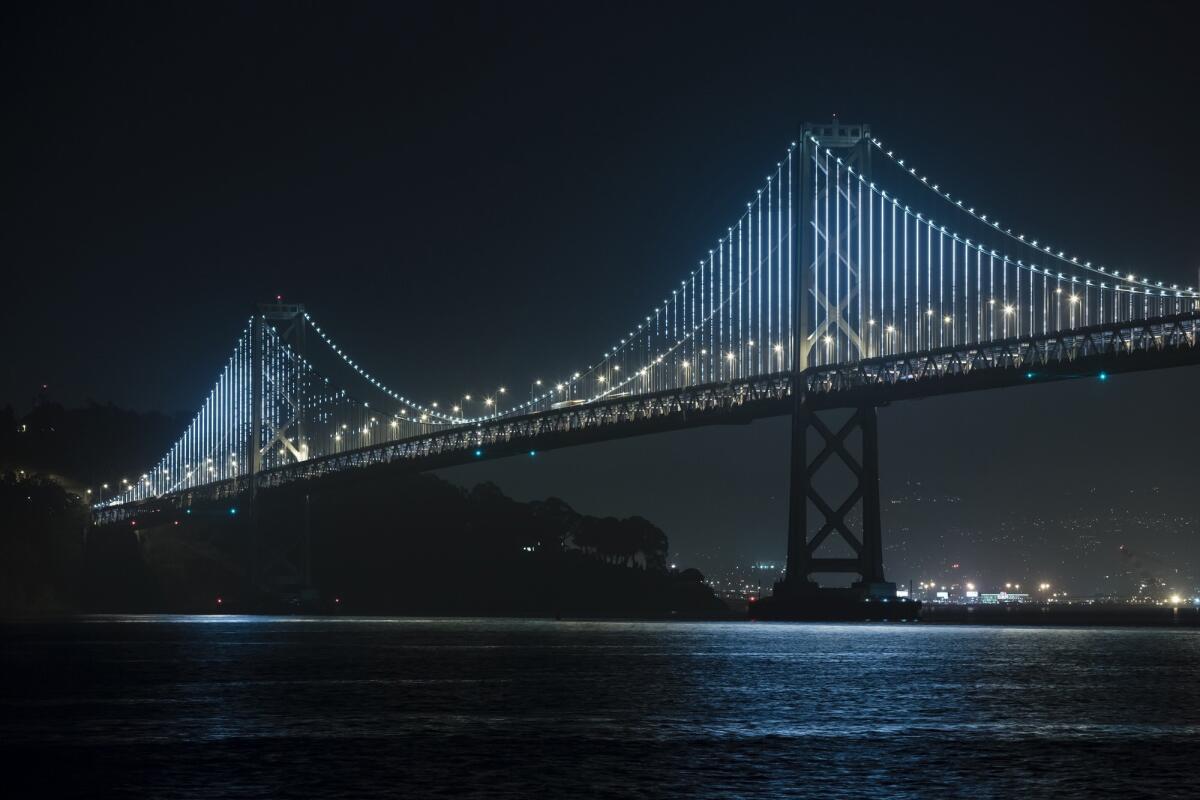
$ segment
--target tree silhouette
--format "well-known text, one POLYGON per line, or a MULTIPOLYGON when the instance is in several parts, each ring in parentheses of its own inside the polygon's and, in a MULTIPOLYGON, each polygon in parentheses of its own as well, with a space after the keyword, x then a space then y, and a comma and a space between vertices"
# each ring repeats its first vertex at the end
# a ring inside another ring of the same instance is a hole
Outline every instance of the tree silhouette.
POLYGON ((622 521, 624 545, 635 554, 640 554, 644 568, 653 571, 664 571, 669 548, 668 539, 664 532, 647 520, 639 516, 633 516, 622 521))

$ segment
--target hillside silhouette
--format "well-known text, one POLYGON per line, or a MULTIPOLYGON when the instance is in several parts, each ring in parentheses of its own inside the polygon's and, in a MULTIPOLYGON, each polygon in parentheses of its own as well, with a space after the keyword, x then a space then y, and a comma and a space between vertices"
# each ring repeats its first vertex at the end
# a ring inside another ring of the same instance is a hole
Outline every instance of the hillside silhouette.
POLYGON ((558 498, 526 503, 514 501, 488 482, 467 490, 436 477, 387 464, 260 491, 253 516, 245 498, 196 502, 184 509, 152 504, 136 519, 105 527, 90 527, 84 488, 158 449, 175 428, 168 416, 138 414, 95 404, 77 411, 42 402, 22 420, 4 409, 0 456, 0 576, 3 580, 0 611, 8 615, 92 611, 115 612, 314 611, 373 614, 515 615, 635 617, 713 617, 728 613, 695 570, 674 571, 667 568, 668 537, 647 519, 584 516, 558 498), (276 576, 267 596, 250 589, 252 563, 276 576), (129 450, 122 450, 122 436, 140 423, 155 433, 136 436, 129 450), (258 559, 252 558, 251 541, 262 542, 258 559))

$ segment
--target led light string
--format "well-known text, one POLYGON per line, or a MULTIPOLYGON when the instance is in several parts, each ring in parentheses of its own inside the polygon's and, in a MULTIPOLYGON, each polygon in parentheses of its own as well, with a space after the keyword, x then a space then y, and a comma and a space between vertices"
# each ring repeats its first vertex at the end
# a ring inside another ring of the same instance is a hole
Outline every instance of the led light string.
MULTIPOLYGON (((1110 271, 1102 266, 1092 266, 1091 261, 1081 262, 1074 256, 1067 257, 1064 251, 1055 252, 1050 244, 1040 245, 1040 239, 1034 239, 1021 234, 1014 234, 1010 228, 1001 228, 998 220, 989 218, 988 214, 977 212, 975 208, 965 205, 962 199, 955 200, 948 191, 942 189, 939 183, 930 183, 927 176, 918 175, 915 167, 907 166, 905 160, 899 157, 891 150, 885 150, 884 146, 878 138, 870 138, 870 143, 912 178, 955 208, 967 214, 990 229, 1038 252, 1069 265, 1117 279, 1151 288, 1167 288, 1161 281, 1153 282, 1145 278, 1138 279, 1132 272, 1127 272, 1123 278, 1119 271, 1110 271)), ((1169 287, 1170 291, 1183 291, 1185 296, 1196 298, 1200 297, 1200 292, 1189 286, 1184 290, 1180 290, 1176 283, 1169 287)))
MULTIPOLYGON (((94 507, 106 507, 160 495, 184 487, 197 470, 206 469, 205 474, 221 473, 224 480, 231 470, 223 455, 218 462, 216 454, 227 450, 237 428, 247 419, 249 412, 248 397, 249 361, 247 352, 249 333, 248 327, 239 336, 232 355, 227 361, 198 411, 181 435, 154 467, 111 498, 96 503, 94 507), (218 403, 231 411, 232 420, 215 412, 218 403)), ((232 471, 237 472, 244 461, 240 448, 231 453, 232 471)))
MULTIPOLYGON (((1042 275, 1043 305, 1041 317, 1043 333, 1050 328, 1050 298, 1054 297, 1053 311, 1055 320, 1053 326, 1056 331, 1063 329, 1063 316, 1074 327, 1090 316, 1092 297, 1091 289, 1095 289, 1097 315, 1102 323, 1108 306, 1105 296, 1107 291, 1113 302, 1114 322, 1125 311, 1116 305, 1117 292, 1143 297, 1142 307, 1135 309, 1131 302, 1127 312, 1131 319, 1136 316, 1146 317, 1154 313, 1165 313, 1171 299, 1177 300, 1185 298, 1184 293, 1115 284, 1110 288, 1105 281, 1097 285, 1090 279, 1084 280, 1081 288, 1079 276, 1056 273, 1047 268, 1039 269, 1037 264, 1026 265, 1022 259, 1015 260, 951 231, 902 204, 898 198, 891 195, 846 165, 846 177, 843 182, 841 159, 836 159, 830 164, 831 150, 824 148, 824 165, 816 150, 813 154, 814 164, 814 192, 820 197, 820 176, 824 175, 826 186, 825 200, 835 193, 839 198, 831 218, 827 202, 822 209, 815 202, 813 223, 819 238, 826 236, 826 248, 817 251, 814 268, 818 271, 813 300, 817 304, 813 333, 806 332, 806 340, 816 344, 816 338, 822 327, 833 328, 834 336, 827 334, 822 339, 827 348, 825 355, 816 347, 817 360, 832 363, 840 361, 828 349, 833 342, 843 337, 840 326, 842 319, 839 298, 836 321, 828 303, 826 313, 822 316, 818 300, 822 280, 821 269, 824 264, 824 281, 827 293, 830 285, 829 262, 835 249, 839 273, 844 262, 847 270, 847 287, 850 291, 850 272, 854 260, 850 251, 853 243, 848 241, 843 245, 840 234, 835 235, 836 242, 829 244, 829 229, 835 225, 841 214, 841 198, 845 195, 845 219, 856 211, 859 217, 859 236, 861 236, 862 206, 861 199, 854 210, 851 190, 852 178, 857 180, 860 192, 864 185, 869 187, 870 194, 880 199, 880 238, 878 243, 880 256, 880 312, 886 315, 884 288, 887 244, 883 230, 885 203, 892 208, 892 301, 893 325, 886 328, 888 337, 896 332, 893 326, 899 323, 898 309, 903 311, 903 339, 907 346, 909 338, 908 313, 910 304, 908 297, 908 257, 910 250, 908 242, 908 222, 912 220, 918 268, 913 274, 914 279, 919 281, 921 262, 921 225, 925 226, 926 240, 925 269, 931 273, 927 279, 924 315, 926 319, 928 347, 934 346, 933 337, 939 344, 945 341, 945 330, 938 326, 936 338, 932 336, 934 329, 929 324, 928 315, 932 314, 931 289, 933 253, 931 247, 934 233, 938 238, 938 298, 939 318, 944 312, 944 294, 947 284, 944 273, 944 245, 950 243, 950 305, 952 313, 945 319, 950 325, 958 322, 959 306, 963 307, 961 339, 967 344, 973 337, 977 341, 985 341, 984 332, 983 308, 996 302, 992 274, 989 272, 989 289, 994 295, 985 303, 982 297, 982 257, 987 255, 990 269, 995 259, 999 258, 1004 280, 1004 295, 1008 301, 1007 268, 1011 267, 1019 274, 1022 269, 1030 275, 1029 314, 1025 321, 1030 325, 1030 334, 1035 321, 1034 291, 1033 276, 1042 275), (904 267, 901 273, 905 278, 905 295, 902 309, 896 298, 896 210, 903 210, 904 267), (974 307, 975 337, 971 333, 972 318, 969 274, 971 252, 976 254, 975 274, 976 292, 974 307), (961 295, 957 283, 959 270, 956 258, 961 247, 963 258, 962 270, 964 278, 961 295), (1059 298, 1068 287, 1072 290, 1065 311, 1059 298), (1151 309, 1150 297, 1156 297, 1158 309, 1151 309), (1054 292, 1050 292, 1050 280, 1055 282, 1054 292), (823 229, 821 223, 822 213, 825 219, 823 229), (1079 297, 1080 287, 1083 291, 1079 297)), ((869 328, 875 324, 875 319, 863 319, 860 307, 858 336, 868 342, 868 348, 873 348, 878 340, 880 353, 888 349, 882 326, 874 331, 869 328)), ((873 232, 868 239, 868 282, 875 278, 875 269, 873 262, 876 246, 873 232)), ((858 244, 857 270, 859 283, 859 299, 861 299, 863 259, 861 239, 858 244)), ((922 314, 917 312, 917 325, 911 331, 918 339, 922 334, 920 321, 922 314)), ((958 325, 949 330, 951 342, 957 344, 959 337, 958 325)), ((876 204, 873 199, 869 206, 870 224, 874 226, 874 211, 876 204)), ((854 314, 847 308, 846 325, 852 325, 854 314)), ((994 335, 994 320, 988 320, 989 337, 994 335)), ((916 305, 921 306, 919 282, 915 295, 916 305)), ((1006 314, 1018 310, 1005 306, 1006 314)), ((1021 284, 1019 280, 1017 284, 1019 304, 1021 284)), ((872 286, 870 298, 874 301, 875 291, 872 286)), ((819 143, 814 137, 812 141, 820 151, 819 143)), ((1014 335, 1023 329, 1014 326, 1014 335)), ((845 335, 849 347, 850 333, 845 335)), ((1008 330, 1007 319, 1002 330, 1008 330)), ((918 343, 913 350, 922 349, 918 343)), ((1016 325, 1020 324, 1019 316, 1016 325)))
MULTIPOLYGON (((662 323, 665 308, 670 308, 680 290, 676 289, 639 322, 612 348, 604 353, 598 363, 574 372, 551 388, 507 409, 501 409, 497 400, 494 413, 478 416, 454 416, 411 399, 385 384, 354 360, 306 313, 306 319, 324 343, 364 380, 390 398, 432 419, 451 425, 475 425, 520 413, 554 399, 563 390, 558 387, 574 387, 602 373, 622 355, 645 344, 652 322, 662 323)), ((647 372, 685 343, 694 340, 694 334, 719 316, 723 325, 730 322, 723 317, 733 302, 743 302, 742 293, 753 279, 759 277, 765 266, 776 270, 779 285, 775 285, 778 316, 782 315, 782 251, 784 232, 776 229, 771 236, 772 243, 765 255, 759 247, 759 260, 744 271, 735 285, 731 279, 727 291, 722 289, 720 302, 714 302, 707 314, 702 314, 689 333, 665 349, 655 350, 634 374, 588 397, 584 402, 592 402, 630 384, 638 376, 644 377, 647 372)), ((732 240, 737 231, 743 233, 754 228, 752 221, 756 210, 761 212, 762 194, 761 188, 733 226, 729 227, 707 262, 702 260, 700 270, 695 270, 679 285, 691 288, 694 296, 697 271, 703 276, 706 268, 710 277, 718 266, 722 283, 733 269, 732 262, 726 266, 723 259, 727 252, 732 253, 732 240), (713 256, 719 253, 722 260, 719 265, 714 265, 713 256)), ((790 202, 791 159, 795 146, 792 142, 784 161, 777 162, 775 175, 767 178, 768 193, 775 191, 778 220, 768 222, 776 228, 782 228, 783 205, 782 188, 784 162, 788 163, 789 198, 790 202)), ((789 204, 788 246, 791 251, 791 209, 789 204)), ((730 331, 724 331, 718 339, 723 342, 731 341, 730 331)), ((742 256, 746 250, 740 246, 737 255, 742 256)), ((792 278, 789 257, 788 282, 792 278)), ((781 318, 777 321, 781 327, 785 321, 781 318)))
POLYGON ((841 363, 893 349, 892 355, 940 347, 1005 339, 1071 329, 1097 323, 1143 320, 1200 295, 1094 267, 1012 234, 908 168, 909 175, 984 226, 1033 250, 1040 257, 1068 265, 1068 273, 1053 270, 1040 261, 1016 259, 952 230, 908 206, 810 137, 813 146, 814 314, 812 331, 792 331, 795 237, 802 222, 792 212, 799 174, 795 142, 736 220, 684 280, 594 364, 504 410, 490 397, 491 414, 455 416, 392 390, 348 355, 307 312, 303 317, 317 335, 359 378, 399 406, 399 413, 379 413, 322 375, 269 325, 255 338, 252 318, 195 416, 153 470, 98 507, 114 505, 246 475, 256 455, 267 470, 286 462, 290 446, 298 460, 374 445, 373 432, 386 422, 385 442, 427 434, 440 427, 475 426, 534 410, 559 398, 589 404, 627 391, 644 393, 784 371, 800 334, 815 353, 814 363, 841 363), (253 401, 260 402, 261 430, 252 432, 253 401), (249 452, 254 432, 260 444, 259 454, 249 452), (888 211, 890 215, 890 286, 888 279, 888 211), (261 381, 261 397, 251 397, 255 379, 261 381), (1098 283, 1070 272, 1104 276, 1098 283), (890 343, 900 325, 900 350, 890 343), (986 300, 983 273, 987 259, 986 300), (823 280, 825 305, 819 304, 823 280))
MULTIPOLYGON (((735 302, 734 297, 739 296, 737 302, 741 302, 740 296, 744 290, 752 288, 755 279, 761 276, 762 271, 761 261, 746 273, 742 273, 740 280, 735 284, 730 282, 728 292, 724 288, 724 271, 722 267, 717 290, 722 300, 711 306, 707 314, 702 314, 699 323, 695 324, 690 332, 685 330, 683 337, 675 340, 664 350, 658 350, 637 370, 618 383, 611 385, 588 398, 585 402, 594 402, 614 394, 640 378, 644 379, 648 374, 663 364, 664 360, 686 344, 694 343, 696 333, 704 330, 706 323, 712 323, 715 319, 719 319, 723 328, 730 321, 725 319, 724 311, 735 302)), ((747 203, 748 211, 739 218, 738 225, 728 228, 726 237, 719 239, 717 251, 710 251, 708 262, 700 261, 702 270, 706 265, 710 272, 714 266, 713 258, 719 253, 724 253, 727 246, 731 247, 733 230, 741 227, 742 223, 752 216, 754 208, 761 210, 761 189, 755 202, 747 203)), ((781 236, 775 238, 767 253, 768 268, 782 262, 782 243, 781 236)), ((715 356, 718 364, 722 358, 715 347, 710 355, 705 348, 700 353, 706 356, 715 356)), ((732 338, 726 330, 722 335, 713 337, 726 342, 732 338)), ((740 360, 729 350, 724 356, 726 360, 740 360)), ((738 343, 738 349, 742 350, 747 342, 742 338, 738 343)), ((603 362, 595 367, 590 367, 588 371, 595 371, 603 367, 603 362)), ((694 381, 685 380, 682 385, 692 385, 694 381)), ((776 168, 781 170, 783 162, 779 162, 776 168)), ((783 308, 780 296, 778 308, 783 308)), ((606 353, 604 359, 609 360, 610 354, 606 353)), ((789 227, 789 245, 792 232, 789 227)), ((770 363, 770 355, 764 363, 770 363)), ((691 367, 685 362, 685 369, 691 367)), ((691 275, 694 281, 695 271, 691 275)), ((682 285, 687 285, 688 281, 684 281, 682 285)), ((758 353, 764 349, 760 346, 758 353)), ((779 183, 777 172, 776 183, 779 183)), ((789 147, 789 157, 792 151, 789 147)), ((754 345, 752 339, 749 344, 754 345)))
MULTIPOLYGON (((409 436, 429 434, 431 428, 446 423, 430 418, 434 412, 393 393, 371 376, 336 346, 316 324, 312 323, 313 328, 346 363, 378 390, 405 404, 397 414, 380 413, 372 408, 368 401, 358 399, 341 388, 322 402, 333 407, 333 414, 337 415, 339 408, 350 407, 352 415, 357 414, 358 418, 353 420, 353 425, 340 417, 330 420, 313 421, 329 429, 326 438, 332 442, 330 450, 318 450, 309 456, 321 456, 345 452, 348 446, 340 444, 352 433, 370 438, 372 428, 379 426, 381 417, 386 418, 390 434, 383 440, 388 442, 409 436), (420 416, 408 416, 408 408, 416 410, 420 416)), ((307 370, 328 386, 331 380, 319 374, 307 360, 298 354, 287 343, 281 343, 289 355, 303 363, 307 370)), ((378 442, 360 440, 358 447, 369 446, 378 442)), ((311 322, 311 316, 306 314, 306 319, 311 322)))

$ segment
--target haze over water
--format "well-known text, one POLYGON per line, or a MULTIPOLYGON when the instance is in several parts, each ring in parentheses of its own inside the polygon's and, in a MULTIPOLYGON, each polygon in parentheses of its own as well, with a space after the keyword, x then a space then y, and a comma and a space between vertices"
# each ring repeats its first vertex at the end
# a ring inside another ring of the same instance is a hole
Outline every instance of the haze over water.
POLYGON ((49 796, 261 797, 530 796, 996 797, 1197 796, 1196 737, 1200 732, 1200 633, 1194 630, 530 621, 519 620, 179 617, 96 617, 65 622, 5 624, 0 662, 0 750, 19 791, 49 796))

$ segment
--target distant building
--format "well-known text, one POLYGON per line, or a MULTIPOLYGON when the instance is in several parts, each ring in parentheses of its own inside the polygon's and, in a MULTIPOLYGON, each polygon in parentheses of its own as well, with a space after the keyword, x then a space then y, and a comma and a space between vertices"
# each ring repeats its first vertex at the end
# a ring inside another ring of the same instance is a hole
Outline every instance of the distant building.
POLYGON ((999 593, 981 593, 978 598, 980 603, 989 604, 1024 603, 1030 601, 1030 595, 1026 593, 997 592, 999 593))

